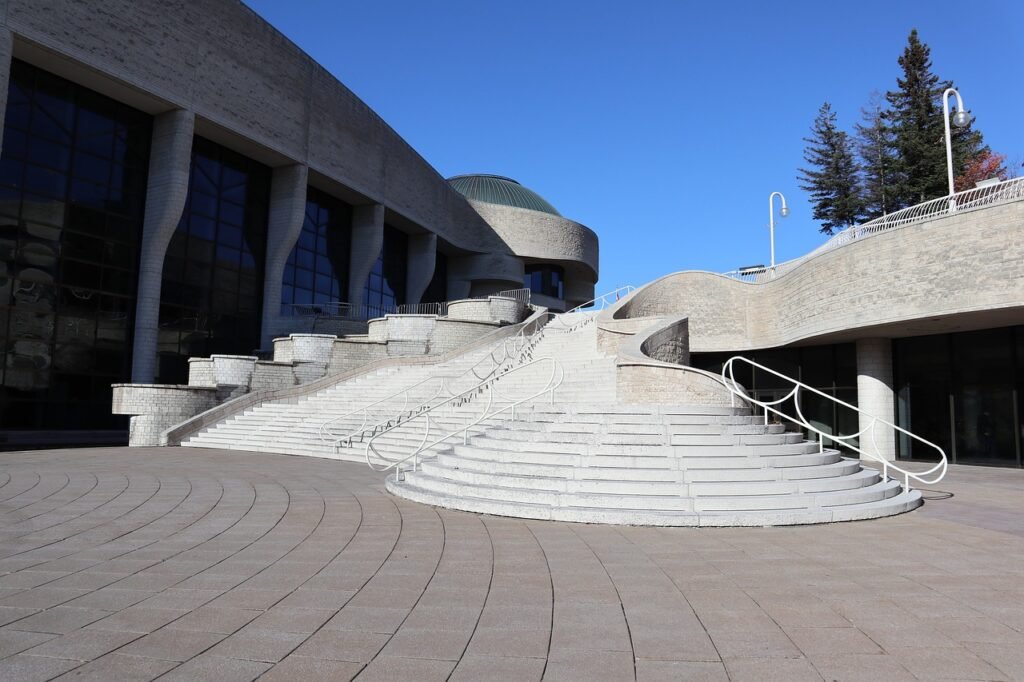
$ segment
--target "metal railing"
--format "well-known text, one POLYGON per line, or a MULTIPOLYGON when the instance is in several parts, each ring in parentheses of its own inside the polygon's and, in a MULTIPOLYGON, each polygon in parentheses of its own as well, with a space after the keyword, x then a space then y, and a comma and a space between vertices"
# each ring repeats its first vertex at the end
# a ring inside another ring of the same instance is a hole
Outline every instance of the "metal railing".
POLYGON ((435 315, 442 317, 448 315, 448 302, 428 302, 430 303, 408 304, 402 304, 397 307, 396 312, 398 314, 435 315))
MULTIPOLYGON (((457 394, 458 388, 451 388, 464 378, 470 378, 475 386, 491 377, 519 355, 516 344, 521 342, 518 334, 503 341, 498 348, 493 349, 482 358, 459 374, 441 374, 429 377, 376 401, 345 414, 334 417, 321 424, 319 430, 320 440, 333 443, 335 447, 351 447, 355 441, 399 425, 405 420, 420 413, 440 398, 447 399, 457 394), (340 433, 333 429, 332 425, 352 419, 360 420, 360 426, 340 433), (418 389, 432 384, 437 385, 433 392, 429 388, 424 391, 429 397, 413 398, 418 389), (396 401, 402 403, 395 408, 396 401)), ((479 338, 495 335, 505 331, 499 328, 479 338)))
POLYGON ((774 267, 752 267, 723 273, 728 276, 753 283, 763 283, 793 269, 805 261, 820 254, 873 235, 914 224, 959 213, 976 210, 1014 201, 1024 200, 1024 176, 1006 181, 967 190, 905 208, 859 225, 852 226, 837 233, 823 244, 804 256, 778 264, 774 267))
POLYGON ((552 358, 539 358, 504 372, 505 377, 544 364, 550 365, 551 373, 541 389, 524 397, 516 398, 498 394, 495 381, 486 382, 485 388, 474 387, 426 409, 406 421, 403 427, 421 419, 424 424, 423 437, 414 451, 396 459, 389 459, 376 448, 375 441, 391 429, 373 435, 367 442, 365 452, 366 463, 371 469, 381 472, 394 468, 400 481, 403 471, 400 466, 410 461, 412 472, 417 469, 422 454, 452 438, 462 434, 464 444, 468 444, 469 432, 483 422, 508 412, 510 424, 514 424, 516 407, 547 394, 553 405, 554 391, 562 384, 564 373, 560 364, 552 358), (486 393, 487 401, 479 416, 463 427, 447 432, 440 437, 430 440, 431 430, 443 411, 464 405, 480 394, 481 390, 486 393), (495 403, 495 397, 504 402, 495 403), (372 457, 379 461, 374 463, 372 457))
POLYGON ((397 312, 396 306, 343 302, 330 302, 310 304, 282 304, 281 313, 283 317, 310 317, 340 320, 364 321, 397 312))
MULTIPOLYGON (((339 320, 364 321, 381 317, 390 314, 416 314, 448 316, 449 301, 412 304, 384 305, 332 301, 321 303, 305 303, 281 304, 281 315, 285 317, 310 317, 339 320)), ((481 299, 496 296, 512 298, 529 307, 531 300, 531 290, 522 289, 502 290, 495 293, 472 297, 481 299)))
POLYGON ((819 452, 823 451, 825 437, 865 457, 881 463, 883 478, 897 478, 890 475, 890 469, 902 476, 905 489, 910 490, 911 479, 923 484, 935 484, 944 477, 948 465, 946 456, 942 448, 888 421, 869 414, 855 406, 845 402, 769 368, 741 356, 734 356, 723 365, 722 377, 726 387, 732 395, 734 407, 737 396, 745 402, 763 407, 766 425, 770 412, 818 435, 819 452), (892 429, 935 450, 939 457, 939 462, 924 471, 911 472, 886 459, 881 455, 877 440, 879 426, 892 429), (813 425, 803 416, 800 398, 801 392, 808 392, 851 410, 859 416, 867 417, 866 424, 855 433, 844 435, 828 433, 813 425), (750 396, 735 379, 733 366, 737 361, 745 363, 751 367, 768 373, 791 384, 793 388, 780 399, 768 401, 758 400, 750 396), (789 399, 793 401, 796 417, 787 414, 778 408, 789 399), (870 444, 872 449, 866 449, 865 441, 870 444))
MULTIPOLYGON (((500 379, 524 368, 543 361, 553 362, 560 377, 565 378, 561 366, 552 358, 533 358, 533 352, 548 332, 568 333, 584 327, 596 318, 595 313, 634 291, 635 287, 630 285, 616 289, 563 313, 546 312, 522 327, 510 344, 513 351, 508 360, 495 367, 486 378, 468 390, 455 396, 444 398, 440 403, 433 405, 421 405, 409 416, 400 422, 375 431, 367 442, 366 459, 370 467, 382 471, 401 464, 412 458, 416 458, 415 466, 421 452, 466 430, 460 428, 442 437, 429 446, 423 447, 429 435, 429 423, 424 439, 414 453, 389 464, 382 469, 377 469, 370 461, 370 450, 381 457, 370 445, 377 438, 443 406, 460 406, 473 402, 475 397, 484 394, 488 395, 488 404, 482 416, 469 425, 474 426, 510 408, 509 406, 490 413, 494 392, 494 384, 500 379)), ((549 391, 552 402, 556 384, 511 405, 511 421, 515 422, 515 406, 536 398, 549 391)), ((558 386, 562 379, 558 378, 558 386)))

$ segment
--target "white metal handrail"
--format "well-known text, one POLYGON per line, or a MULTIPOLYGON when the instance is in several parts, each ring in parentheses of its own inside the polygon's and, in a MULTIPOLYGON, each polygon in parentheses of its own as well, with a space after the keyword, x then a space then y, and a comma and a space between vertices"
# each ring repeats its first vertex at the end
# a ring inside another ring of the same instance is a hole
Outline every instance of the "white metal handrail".
POLYGON ((837 442, 863 456, 879 462, 882 466, 883 477, 890 478, 890 469, 903 476, 905 489, 910 491, 910 479, 929 485, 939 482, 945 475, 948 464, 946 454, 939 446, 888 421, 867 413, 857 407, 746 358, 742 356, 734 356, 723 365, 722 377, 726 387, 732 395, 734 406, 736 397, 746 402, 761 406, 765 411, 765 423, 767 424, 769 411, 819 435, 819 450, 823 449, 824 437, 837 442), (881 456, 876 438, 879 425, 893 429, 935 450, 939 454, 940 461, 927 470, 915 473, 906 470, 881 456), (814 426, 803 416, 799 396, 801 391, 812 393, 869 418, 866 425, 855 433, 844 435, 827 433, 814 426), (735 379, 733 365, 737 360, 788 382, 794 387, 780 399, 769 401, 761 401, 750 396, 735 379), (797 419, 785 413, 775 407, 793 398, 797 419), (874 451, 864 449, 865 433, 874 451), (853 439, 858 439, 859 446, 853 443, 853 439))
MULTIPOLYGON (((590 313, 603 309, 610 304, 633 292, 635 287, 628 285, 614 290, 576 307, 565 313, 547 313, 537 318, 529 325, 523 325, 512 346, 515 350, 514 356, 493 371, 491 375, 472 388, 462 394, 469 398, 462 403, 469 402, 472 396, 486 391, 488 395, 488 410, 494 394, 493 384, 504 375, 543 360, 554 360, 549 358, 532 359, 532 352, 548 330, 553 328, 552 320, 562 320, 566 316, 578 314, 582 311, 586 313, 570 323, 554 325, 554 331, 570 332, 587 325, 595 319, 596 315, 590 313), (584 308, 595 308, 596 310, 583 311, 584 308)), ((434 408, 425 406, 400 424, 393 425, 374 433, 367 444, 367 464, 374 468, 369 459, 369 444, 377 437, 423 414, 429 412, 434 408)), ((450 405, 457 397, 445 398, 441 405, 450 405)), ((440 439, 444 440, 462 431, 457 430, 440 439)), ((514 420, 514 405, 511 412, 514 420)), ((421 453, 423 444, 417 451, 421 453)), ((560 365, 557 371, 562 372, 560 365)), ((553 401, 553 388, 551 395, 553 401)), ((401 461, 407 461, 408 457, 401 461)))
MULTIPOLYGON (((492 350, 460 374, 431 376, 372 403, 345 414, 334 417, 321 424, 319 431, 321 440, 333 443, 337 448, 343 444, 351 445, 355 438, 369 432, 373 433, 389 425, 394 425, 400 422, 403 416, 416 414, 447 391, 448 398, 456 394, 449 384, 471 374, 478 381, 485 380, 492 375, 510 359, 517 356, 516 345, 519 341, 517 336, 510 339, 504 339, 500 347, 500 355, 496 358, 496 350, 492 350), (438 388, 430 397, 419 401, 413 408, 409 409, 409 400, 414 390, 433 381, 438 381, 438 388), (354 418, 363 418, 359 427, 345 433, 336 433, 329 427, 333 424, 354 418), (382 405, 388 404, 401 399, 402 405, 396 409, 392 408, 386 416, 371 424, 367 424, 374 411, 379 412, 382 405), (480 374, 482 364, 490 362, 491 368, 486 373, 480 374)), ((505 330, 497 329, 484 336, 494 335, 505 330)))
MULTIPOLYGON (((398 459, 390 460, 377 449, 375 440, 397 427, 373 435, 366 443, 365 454, 366 463, 371 469, 381 472, 394 468, 397 473, 401 473, 400 466, 412 460, 411 470, 415 471, 419 463, 421 454, 458 435, 463 434, 464 444, 468 442, 469 431, 483 422, 505 412, 510 412, 510 423, 514 424, 516 407, 548 394, 551 404, 554 399, 554 392, 561 384, 564 378, 564 372, 559 363, 552 358, 540 358, 508 370, 503 376, 514 374, 543 363, 551 364, 551 373, 543 388, 527 396, 506 403, 496 408, 494 400, 497 395, 494 381, 487 382, 483 389, 487 394, 487 402, 479 416, 463 427, 450 432, 428 443, 435 413, 443 409, 458 406, 478 394, 480 389, 476 387, 470 389, 426 409, 405 421, 401 426, 405 427, 420 419, 424 420, 424 430, 423 437, 414 451, 398 459), (371 452, 376 459, 385 463, 382 467, 371 460, 371 452)), ((507 395, 496 397, 508 399, 507 395)))
POLYGON ((974 188, 914 205, 838 232, 822 245, 805 255, 772 267, 755 267, 723 273, 728 276, 754 283, 763 283, 791 270, 805 261, 815 256, 872 235, 933 219, 1024 199, 1024 176, 990 185, 974 188))

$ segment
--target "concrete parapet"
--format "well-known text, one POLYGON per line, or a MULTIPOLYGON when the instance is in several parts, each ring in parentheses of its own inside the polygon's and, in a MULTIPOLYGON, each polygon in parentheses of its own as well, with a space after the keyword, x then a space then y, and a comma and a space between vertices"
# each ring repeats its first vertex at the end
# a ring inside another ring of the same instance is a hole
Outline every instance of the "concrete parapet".
POLYGON ((254 369, 250 390, 257 391, 291 386, 297 384, 293 363, 270 361, 256 361, 254 369))
POLYGON ((725 406, 734 404, 732 395, 719 376, 686 365, 689 361, 689 343, 688 320, 686 316, 679 316, 651 323, 645 328, 624 338, 616 357, 616 388, 619 399, 626 403, 642 404, 646 403, 725 406))
POLYGON ((465 299, 452 301, 448 304, 448 318, 452 320, 484 321, 497 322, 502 324, 515 323, 522 319, 525 307, 521 302, 509 297, 497 296, 490 296, 486 298, 465 299))
POLYGON ((218 404, 230 396, 234 387, 194 386, 143 384, 113 384, 112 410, 114 414, 133 415, 130 421, 129 446, 145 446, 158 445, 161 432, 169 427, 218 404))

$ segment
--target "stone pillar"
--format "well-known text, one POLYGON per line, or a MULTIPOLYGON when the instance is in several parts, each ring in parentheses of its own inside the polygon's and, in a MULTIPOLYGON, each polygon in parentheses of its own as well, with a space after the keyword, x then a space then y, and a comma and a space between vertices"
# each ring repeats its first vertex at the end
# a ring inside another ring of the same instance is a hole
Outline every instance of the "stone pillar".
MULTIPOLYGON (((893 382, 892 353, 892 341, 886 338, 859 339, 856 344, 858 383, 858 406, 862 411, 859 427, 862 431, 870 425, 872 417, 878 417, 895 424, 893 382)), ((874 442, 880 455, 885 459, 891 461, 895 459, 895 433, 893 429, 880 425, 875 425, 874 442)), ((872 443, 870 431, 864 431, 860 440, 862 450, 871 451, 872 443)))
POLYGON ((13 47, 13 39, 11 31, 4 27, 0 27, 0 130, 2 130, 2 124, 4 120, 6 110, 8 94, 11 62, 13 47))
POLYGON ((433 276, 436 263, 436 253, 437 235, 433 233, 410 235, 408 241, 407 266, 406 304, 420 304, 423 295, 430 283, 433 276))
POLYGON ((369 274, 383 247, 384 217, 384 206, 380 204, 355 206, 352 214, 350 263, 348 289, 348 302, 357 304, 362 302, 369 274))
POLYGON ((162 273, 167 248, 180 219, 187 198, 194 127, 194 115, 191 111, 175 110, 154 117, 144 221, 140 256, 132 367, 132 383, 152 383, 156 372, 162 273))
POLYGON ((306 203, 308 167, 301 164, 274 168, 271 182, 266 253, 261 331, 261 348, 270 349, 275 335, 273 325, 280 316, 282 281, 286 262, 300 234, 304 220, 306 203))

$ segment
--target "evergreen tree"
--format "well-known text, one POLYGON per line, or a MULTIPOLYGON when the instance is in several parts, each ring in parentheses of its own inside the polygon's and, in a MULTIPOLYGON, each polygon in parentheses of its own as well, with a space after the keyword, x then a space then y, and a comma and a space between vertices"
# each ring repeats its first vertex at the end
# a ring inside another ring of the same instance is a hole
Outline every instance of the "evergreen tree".
POLYGON ((886 123, 880 93, 873 92, 867 105, 861 110, 862 122, 855 125, 856 135, 855 145, 860 162, 861 172, 862 204, 865 219, 872 219, 883 215, 893 209, 893 191, 898 183, 897 172, 897 162, 892 131, 886 123))
POLYGON ((908 38, 908 44, 898 61, 904 76, 897 79, 898 90, 887 92, 886 98, 891 108, 884 115, 892 129, 898 158, 897 171, 898 180, 893 192, 894 208, 911 205, 948 194, 945 169, 944 124, 942 119, 941 98, 942 92, 951 85, 948 81, 941 81, 931 71, 930 48, 919 40, 917 32, 914 28, 908 38))
POLYGON ((801 189, 810 193, 813 201, 813 217, 822 222, 821 232, 831 234, 835 229, 857 224, 862 216, 862 210, 857 165, 853 152, 852 143, 846 132, 839 130, 836 124, 836 116, 829 103, 825 102, 820 109, 812 127, 811 137, 803 138, 808 144, 804 152, 804 159, 810 167, 798 169, 801 189))

